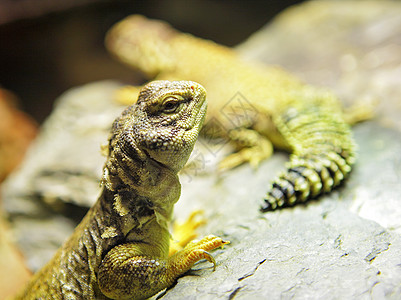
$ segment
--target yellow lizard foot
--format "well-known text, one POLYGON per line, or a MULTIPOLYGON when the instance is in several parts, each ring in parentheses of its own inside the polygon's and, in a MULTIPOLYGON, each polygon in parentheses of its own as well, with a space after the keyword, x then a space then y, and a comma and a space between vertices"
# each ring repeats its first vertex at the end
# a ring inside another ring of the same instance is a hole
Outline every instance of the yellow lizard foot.
POLYGON ((204 212, 201 210, 193 211, 185 222, 181 223, 174 222, 173 227, 173 231, 174 239, 170 245, 169 252, 169 256, 183 249, 187 244, 198 236, 196 229, 206 223, 206 220, 203 215, 204 212))
POLYGON ((205 259, 214 265, 213 271, 217 265, 213 256, 207 252, 220 247, 222 247, 230 242, 229 241, 225 241, 221 238, 213 235, 209 235, 200 240, 195 240, 188 243, 186 247, 169 258, 168 263, 168 269, 175 273, 170 275, 176 277, 184 273, 190 269, 196 262, 202 259, 205 259))
POLYGON ((219 170, 229 170, 238 166, 244 163, 249 162, 252 168, 256 169, 263 160, 267 158, 262 152, 261 154, 263 155, 258 155, 257 151, 253 151, 255 150, 251 148, 247 148, 243 149, 238 152, 231 154, 227 156, 219 162, 218 167, 219 170))
POLYGON ((230 140, 235 144, 238 151, 235 153, 231 154, 226 157, 219 163, 218 168, 220 170, 228 170, 238 166, 244 163, 249 162, 252 167, 256 169, 262 161, 268 158, 272 155, 273 151, 273 145, 268 139, 257 132, 255 130, 242 128, 238 128, 230 131, 229 136, 230 140))

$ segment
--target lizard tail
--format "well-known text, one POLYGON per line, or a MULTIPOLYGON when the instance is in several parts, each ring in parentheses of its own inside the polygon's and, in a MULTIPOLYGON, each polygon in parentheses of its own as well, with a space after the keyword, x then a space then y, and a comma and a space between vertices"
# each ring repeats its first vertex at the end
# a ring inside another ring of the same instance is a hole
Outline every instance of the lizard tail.
POLYGON ((343 119, 340 111, 325 109, 318 105, 305 107, 297 110, 294 106, 289 109, 276 120, 277 127, 292 149, 293 153, 285 171, 274 180, 261 208, 262 213, 268 211, 290 206, 307 201, 331 190, 342 183, 348 177, 355 159, 355 147, 349 126, 343 119))

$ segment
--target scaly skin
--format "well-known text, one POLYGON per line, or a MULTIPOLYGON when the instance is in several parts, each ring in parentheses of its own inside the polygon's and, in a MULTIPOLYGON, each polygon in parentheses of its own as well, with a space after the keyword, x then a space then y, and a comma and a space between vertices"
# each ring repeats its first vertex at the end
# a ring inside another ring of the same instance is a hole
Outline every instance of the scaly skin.
POLYGON ((18 299, 145 299, 170 286, 177 277, 189 270, 194 263, 203 258, 215 264, 214 259, 206 252, 226 244, 221 238, 209 236, 197 242, 190 243, 181 251, 168 258, 170 236, 167 225, 171 218, 173 206, 180 196, 181 187, 177 174, 187 161, 202 126, 206 111, 205 89, 197 83, 186 81, 156 81, 148 84, 141 90, 137 103, 127 108, 113 124, 108 146, 108 155, 103 174, 101 195, 69 239, 58 251, 50 262, 36 274, 18 299))
MULTIPOLYGON (((213 138, 221 136, 229 139, 238 150, 220 162, 220 168, 229 169, 246 162, 256 166, 271 155, 274 147, 287 150, 292 153, 286 170, 274 180, 262 206, 262 211, 268 211, 306 201, 331 190, 342 183, 348 176, 355 159, 354 141, 339 102, 333 94, 326 90, 312 87, 304 84, 279 68, 258 65, 243 61, 234 51, 211 41, 203 40, 187 34, 180 33, 162 21, 152 21, 140 16, 131 16, 112 27, 106 39, 107 48, 121 61, 142 71, 151 78, 159 78, 194 80, 205 86, 208 92, 209 105, 204 134, 212 133, 213 138)), ((136 88, 132 88, 121 94, 122 101, 127 98, 132 101, 136 88)), ((354 115, 350 122, 365 118, 365 111, 354 115)))

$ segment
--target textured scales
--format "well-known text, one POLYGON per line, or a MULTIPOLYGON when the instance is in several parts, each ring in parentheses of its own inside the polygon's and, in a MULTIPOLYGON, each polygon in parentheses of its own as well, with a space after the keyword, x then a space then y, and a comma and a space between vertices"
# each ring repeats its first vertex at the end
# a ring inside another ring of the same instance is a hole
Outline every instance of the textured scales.
MULTIPOLYGON (((268 211, 306 201, 332 189, 342 183, 349 174, 354 160, 354 143, 339 102, 331 92, 306 85, 279 68, 258 65, 243 61, 234 51, 211 41, 203 40, 187 34, 179 33, 164 22, 149 20, 141 16, 130 16, 113 27, 107 36, 106 43, 110 51, 120 60, 140 70, 152 78, 186 79, 200 82, 208 91, 209 105, 205 128, 218 124, 213 130, 205 130, 206 134, 212 132, 214 137, 223 136, 232 142, 238 150, 224 159, 220 164, 220 168, 229 169, 245 162, 255 166, 271 155, 274 147, 292 152, 285 171, 274 180, 262 206, 262 211, 268 211)), ((132 94, 137 92, 135 87, 122 91, 119 97, 122 102, 132 98, 132 94)), ((354 120, 359 118, 356 114, 354 120)))
POLYGON ((47 265, 36 274, 18 299, 143 299, 151 296, 172 284, 176 278, 191 268, 194 263, 203 258, 207 259, 215 265, 215 261, 207 252, 225 244, 220 237, 209 236, 199 241, 189 243, 187 247, 172 256, 168 257, 170 235, 166 224, 170 221, 174 203, 178 200, 181 188, 177 173, 185 164, 192 150, 202 125, 206 111, 205 89, 195 82, 183 81, 156 81, 148 84, 141 90, 137 103, 127 108, 113 124, 107 149, 108 155, 103 174, 101 195, 71 236, 47 265))

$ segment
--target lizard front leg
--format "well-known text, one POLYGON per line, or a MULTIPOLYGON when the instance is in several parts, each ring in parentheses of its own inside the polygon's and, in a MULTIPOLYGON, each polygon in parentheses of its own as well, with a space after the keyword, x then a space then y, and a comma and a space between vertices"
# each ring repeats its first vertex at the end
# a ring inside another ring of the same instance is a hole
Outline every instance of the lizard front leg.
POLYGON ((227 243, 220 238, 211 235, 206 237, 199 241, 195 241, 190 243, 182 250, 173 255, 168 258, 147 256, 147 250, 151 253, 154 251, 153 246, 144 244, 132 243, 122 244, 111 249, 104 258, 99 268, 98 277, 98 282, 101 292, 106 296, 113 299, 145 299, 172 285, 176 278, 188 271, 198 260, 205 259, 215 264, 214 258, 207 252, 222 246, 227 243))
POLYGON ((173 227, 172 234, 173 238, 170 242, 169 255, 172 255, 183 249, 187 245, 198 236, 196 229, 201 226, 205 224, 207 221, 203 214, 204 212, 201 210, 194 210, 190 215, 185 222, 179 223, 176 221, 173 222, 173 227))
POLYGON ((273 146, 271 142, 264 136, 263 136, 256 131, 251 129, 241 128, 237 128, 229 131, 229 135, 230 141, 238 148, 238 152, 231 154, 226 157, 220 162, 218 166, 220 170, 230 169, 240 165, 248 161, 252 167, 255 168, 259 167, 260 162, 268 158, 272 155, 273 151, 273 146))

